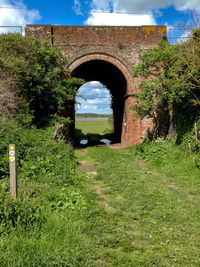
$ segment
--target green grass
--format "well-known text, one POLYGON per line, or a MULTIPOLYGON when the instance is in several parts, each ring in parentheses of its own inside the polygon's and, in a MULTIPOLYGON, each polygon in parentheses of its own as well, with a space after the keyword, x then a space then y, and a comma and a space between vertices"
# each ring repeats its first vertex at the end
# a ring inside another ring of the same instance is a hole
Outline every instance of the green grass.
POLYGON ((193 194, 200 194, 200 181, 199 177, 200 173, 200 154, 192 154, 191 156, 187 147, 181 147, 176 145, 172 142, 160 142, 156 143, 148 142, 143 144, 127 149, 140 159, 145 161, 149 167, 153 167, 154 169, 158 170, 162 173, 168 177, 168 179, 172 179, 172 183, 175 182, 185 190, 187 189, 193 194))
POLYGON ((0 130, 1 136, 4 141, 0 146, 1 160, 5 154, 5 159, 0 162, 1 174, 4 179, 0 179, 0 266, 4 267, 45 266, 93 266, 93 258, 95 253, 96 245, 93 239, 92 232, 98 230, 97 215, 98 212, 94 206, 89 200, 82 183, 83 177, 78 169, 73 150, 68 145, 61 141, 56 142, 51 139, 54 129, 38 130, 34 129, 25 129, 16 123, 9 123, 11 124, 1 125, 0 130), (15 139, 18 155, 19 199, 16 201, 11 200, 9 196, 9 184, 6 167, 8 166, 8 144, 15 139))
POLYGON ((110 129, 110 126, 108 120, 104 120, 106 121, 76 121, 76 127, 77 129, 81 129, 84 134, 90 133, 103 134, 105 130, 110 129))
POLYGON ((89 152, 86 156, 84 154, 84 160, 98 163, 98 174, 92 179, 90 178, 88 182, 93 189, 97 192, 97 202, 104 203, 99 205, 105 211, 99 220, 104 220, 105 227, 102 231, 97 256, 105 264, 102 266, 200 266, 200 243, 199 228, 200 224, 199 189, 200 182, 199 175, 199 169, 193 164, 188 170, 187 167, 193 162, 192 157, 179 150, 175 145, 168 143, 158 143, 142 145, 149 151, 143 152, 144 158, 146 153, 146 162, 136 158, 137 151, 135 147, 119 151, 108 148, 88 148, 89 152))
POLYGON ((55 142, 51 138, 54 129, 39 130, 33 129, 22 129, 19 125, 11 124, 4 128, 0 133, 4 141, 0 147, 1 156, 6 153, 5 158, 1 157, 1 176, 7 180, 0 181, 0 266, 4 267, 45 266, 85 266, 89 267, 96 266, 125 266, 200 266, 200 237, 199 233, 200 221, 200 203, 199 155, 191 155, 170 142, 148 143, 133 147, 119 150, 115 150, 108 147, 92 147, 74 152, 69 146, 60 141, 55 142), (14 138, 16 139, 20 161, 18 165, 20 192, 20 197, 16 202, 9 199, 7 171, 6 167, 8 162, 6 147, 14 138))

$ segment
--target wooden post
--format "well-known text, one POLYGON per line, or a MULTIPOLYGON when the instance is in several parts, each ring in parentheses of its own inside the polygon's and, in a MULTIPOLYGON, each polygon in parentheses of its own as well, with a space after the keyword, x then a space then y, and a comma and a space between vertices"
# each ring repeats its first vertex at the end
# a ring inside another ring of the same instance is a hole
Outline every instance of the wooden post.
POLYGON ((10 144, 9 147, 9 157, 10 173, 10 186, 11 196, 13 199, 17 199, 18 189, 17 178, 16 161, 16 151, 15 146, 14 144, 10 144))

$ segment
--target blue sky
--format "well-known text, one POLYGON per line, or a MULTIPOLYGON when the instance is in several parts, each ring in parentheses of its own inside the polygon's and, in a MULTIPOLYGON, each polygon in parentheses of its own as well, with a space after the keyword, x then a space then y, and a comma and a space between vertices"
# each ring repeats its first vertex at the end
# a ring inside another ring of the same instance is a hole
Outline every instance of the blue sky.
POLYGON ((102 85, 102 84, 97 81, 93 81, 87 83, 80 88, 78 93, 83 97, 77 97, 77 102, 76 111, 80 113, 87 113, 89 112, 101 114, 110 114, 113 112, 110 108, 110 104, 111 98, 109 90, 102 85))
MULTIPOLYGON (((23 26, 23 30, 26 24, 41 24, 64 25, 126 25, 130 26, 151 25, 167 25, 168 29, 184 27, 193 27, 198 20, 200 20, 200 16, 192 20, 191 13, 192 11, 196 11, 199 16, 200 14, 200 0, 114 0, 59 0, 55 1, 45 0, 0 0, 0 26, 23 26)), ((79 90, 79 94, 83 95, 87 100, 87 102, 80 98, 77 100, 83 104, 77 108, 79 112, 111 113, 109 106, 110 98, 108 90, 101 85, 95 81, 85 85, 79 90)), ((186 36, 188 31, 173 31, 172 29, 171 34, 177 36, 186 36)), ((5 32, 7 29, 0 27, 0 32, 5 32)))

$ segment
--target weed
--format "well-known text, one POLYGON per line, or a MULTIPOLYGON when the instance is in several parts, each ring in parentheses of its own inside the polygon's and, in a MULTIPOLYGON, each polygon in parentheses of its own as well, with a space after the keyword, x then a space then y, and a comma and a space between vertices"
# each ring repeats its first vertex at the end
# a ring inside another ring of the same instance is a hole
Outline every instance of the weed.
POLYGON ((118 41, 117 45, 119 49, 123 49, 124 46, 122 42, 120 41, 118 41))

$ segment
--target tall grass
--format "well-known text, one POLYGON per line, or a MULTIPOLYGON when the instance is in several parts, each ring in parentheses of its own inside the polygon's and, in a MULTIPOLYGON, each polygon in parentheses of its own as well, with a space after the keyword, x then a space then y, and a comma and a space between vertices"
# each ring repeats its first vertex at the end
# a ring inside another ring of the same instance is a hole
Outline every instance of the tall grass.
POLYGON ((163 141, 159 142, 144 142, 144 143, 128 149, 130 151, 140 159, 145 161, 149 167, 152 167, 165 174, 170 178, 170 177, 182 186, 186 188, 188 187, 191 192, 199 194, 200 192, 198 187, 200 184, 199 173, 200 175, 200 153, 191 153, 186 145, 178 146, 174 142, 168 141, 163 141))
POLYGON ((95 247, 93 238, 90 234, 89 229, 93 229, 96 223, 95 218, 95 209, 91 208, 92 204, 88 201, 87 196, 82 185, 82 175, 77 168, 77 163, 72 148, 68 145, 61 141, 56 142, 51 138, 53 134, 53 129, 40 130, 33 128, 25 128, 15 122, 10 123, 1 124, 0 133, 1 137, 0 152, 1 159, 0 164, 1 173, 0 188, 0 266, 92 266, 92 258, 94 254, 95 247), (8 143, 15 143, 18 151, 18 161, 19 197, 17 201, 10 199, 8 177, 8 143), (92 216, 93 220, 88 219, 92 216))

